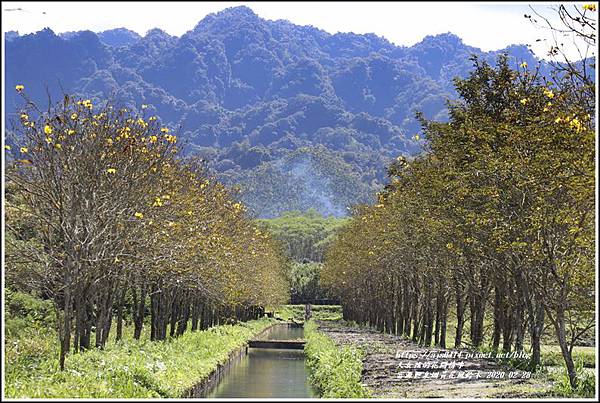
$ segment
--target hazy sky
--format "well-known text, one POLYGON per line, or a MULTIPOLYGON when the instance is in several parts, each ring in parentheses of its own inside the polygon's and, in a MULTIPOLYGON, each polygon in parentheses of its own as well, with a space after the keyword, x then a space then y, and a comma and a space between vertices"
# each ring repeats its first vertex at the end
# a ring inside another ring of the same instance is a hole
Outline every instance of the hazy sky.
MULTIPOLYGON (((486 50, 497 50, 512 44, 531 44, 532 48, 539 57, 544 57, 549 43, 535 42, 538 37, 548 37, 548 33, 535 27, 522 16, 526 13, 532 14, 527 3, 457 3, 453 4, 430 2, 411 3, 399 2, 183 2, 3 2, 2 22, 4 31, 15 30, 22 34, 31 33, 48 26, 56 33, 88 29, 96 32, 112 28, 125 27, 144 35, 150 28, 160 28, 172 35, 179 36, 192 28, 207 14, 238 5, 248 5, 259 16, 270 20, 285 19, 300 25, 312 25, 331 33, 339 32, 372 33, 382 36, 398 45, 413 45, 427 35, 451 32, 461 37, 466 44, 486 50)), ((532 3, 537 10, 551 16, 551 8, 554 3, 532 3)))

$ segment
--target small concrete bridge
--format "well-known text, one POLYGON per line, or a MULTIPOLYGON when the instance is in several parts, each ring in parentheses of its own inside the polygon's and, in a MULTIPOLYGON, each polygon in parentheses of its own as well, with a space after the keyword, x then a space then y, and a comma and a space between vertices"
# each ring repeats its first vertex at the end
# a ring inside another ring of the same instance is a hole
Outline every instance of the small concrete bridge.
POLYGON ((250 340, 248 343, 248 347, 253 348, 283 349, 303 349, 305 344, 305 340, 301 339, 295 339, 291 340, 250 340))

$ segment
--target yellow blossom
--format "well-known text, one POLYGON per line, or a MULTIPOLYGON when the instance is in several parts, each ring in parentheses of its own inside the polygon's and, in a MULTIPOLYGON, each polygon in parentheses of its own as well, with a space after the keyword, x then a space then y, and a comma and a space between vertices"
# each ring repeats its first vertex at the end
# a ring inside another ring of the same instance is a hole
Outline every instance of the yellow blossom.
POLYGON ((524 60, 520 65, 520 67, 525 69, 526 67, 527 69, 528 65, 524 60))
POLYGON ((588 4, 584 4, 582 9, 594 12, 596 11, 596 4, 590 3, 588 4))
POLYGON ((56 143, 58 144, 55 144, 55 148, 59 150, 62 149, 62 145, 60 143, 56 143))
POLYGON ((524 105, 528 102, 529 99, 528 98, 524 98, 520 100, 520 102, 523 106, 524 105))
POLYGON ((72 113, 71 115, 71 119, 74 120, 76 120, 78 116, 76 113, 72 113))
POLYGON ((573 118, 570 123, 569 122, 570 127, 575 128, 577 132, 579 132, 583 130, 583 127, 579 120, 577 118, 573 118))
POLYGON ((551 89, 545 89, 544 91, 544 95, 551 99, 554 98, 555 95, 551 89))
POLYGON ((67 133, 70 135, 71 135, 75 134, 75 130, 71 129, 69 129, 67 133))
POLYGON ((150 141, 150 143, 156 143, 158 139, 158 137, 154 135, 153 135, 149 137, 150 141))
POLYGON ((116 173, 116 169, 114 168, 108 168, 107 171, 107 173, 111 174, 115 174, 116 173))
POLYGON ((554 122, 556 123, 560 123, 562 120, 562 118, 561 117, 557 117, 554 122))
POLYGON ((113 140, 111 138, 107 138, 106 141, 107 145, 111 146, 113 144, 113 140))
POLYGON ((28 120, 29 117, 28 116, 26 113, 22 113, 20 116, 21 119, 25 121, 28 120))
POLYGON ((51 126, 47 125, 45 125, 44 130, 45 134, 48 134, 46 135, 52 134, 53 130, 51 126))
POLYGON ((144 217, 143 213, 139 212, 136 212, 134 215, 136 218, 141 219, 144 217))
POLYGON ((4 148, 4 149, 9 150, 11 150, 11 147, 9 145, 5 145, 4 148))
POLYGON ((168 133, 169 131, 169 129, 165 127, 163 128, 162 128, 159 130, 163 133, 168 133))
POLYGON ((16 85, 15 88, 15 90, 20 93, 21 92, 23 91, 25 87, 24 86, 19 84, 20 85, 16 85))
POLYGON ((26 153, 28 152, 28 148, 24 147, 21 147, 20 150, 21 153, 26 153))
POLYGON ((46 137, 46 140, 47 144, 51 144, 53 141, 54 140, 50 137, 46 137))

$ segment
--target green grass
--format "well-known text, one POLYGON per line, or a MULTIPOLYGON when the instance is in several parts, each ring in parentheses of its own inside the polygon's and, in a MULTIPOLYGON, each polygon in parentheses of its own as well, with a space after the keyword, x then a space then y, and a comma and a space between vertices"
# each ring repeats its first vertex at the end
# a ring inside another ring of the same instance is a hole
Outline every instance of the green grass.
MULTIPOLYGON (((234 325, 222 325, 203 331, 187 332, 183 336, 162 342, 152 342, 143 337, 140 341, 127 337, 119 343, 110 342, 104 350, 93 349, 87 352, 68 356, 65 372, 58 369, 58 352, 55 334, 51 331, 33 327, 18 338, 12 337, 6 339, 5 372, 5 396, 13 398, 38 398, 69 397, 74 398, 143 397, 180 397, 190 388, 206 377, 219 363, 223 363, 231 352, 275 321, 267 319, 262 319, 234 325)), ((132 332, 128 327, 127 334, 132 332)))
POLYGON ((584 368, 584 360, 580 357, 575 360, 575 368, 578 380, 576 388, 572 388, 570 384, 566 368, 563 368, 559 371, 551 371, 547 373, 547 376, 555 383, 552 391, 557 397, 578 398, 593 398, 595 394, 596 386, 595 372, 584 368))
MULTIPOLYGON (((564 360, 559 345, 542 345, 541 350, 542 366, 564 366, 564 360)), ((574 362, 580 362, 584 368, 595 368, 595 359, 596 347, 591 347, 575 346, 572 353, 574 362)))
MULTIPOLYGON (((312 319, 317 320, 339 320, 342 318, 341 305, 311 305, 312 319)), ((275 310, 275 316, 285 320, 289 320, 304 321, 304 305, 283 305, 275 310)))
POLYGON ((335 344, 332 339, 317 331, 317 326, 313 321, 309 321, 305 326, 304 332, 306 340, 305 350, 307 366, 309 367, 311 382, 323 398, 363 398, 370 397, 371 393, 360 383, 362 368, 362 351, 356 348, 347 346, 342 347, 335 344))

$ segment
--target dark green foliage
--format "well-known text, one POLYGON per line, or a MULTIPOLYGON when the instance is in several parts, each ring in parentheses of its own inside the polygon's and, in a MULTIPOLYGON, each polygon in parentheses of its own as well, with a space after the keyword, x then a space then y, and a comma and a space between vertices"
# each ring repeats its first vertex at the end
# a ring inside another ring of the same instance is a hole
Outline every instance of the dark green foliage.
POLYGON ((16 335, 30 327, 39 328, 54 329, 56 318, 52 301, 41 299, 28 293, 20 292, 9 289, 5 289, 5 330, 7 336, 16 335))
POLYGON ((327 217, 321 216, 314 208, 303 213, 299 211, 289 211, 276 218, 258 220, 260 224, 270 231, 281 244, 287 256, 293 260, 299 262, 309 261, 316 262, 322 262, 325 251, 330 242, 332 242, 338 230, 349 219, 343 218, 336 218, 332 216, 327 217))
POLYGON ((288 276, 290 287, 290 298, 292 304, 296 303, 311 302, 324 297, 318 285, 319 283, 319 275, 322 265, 321 263, 306 263, 292 262, 288 276))

